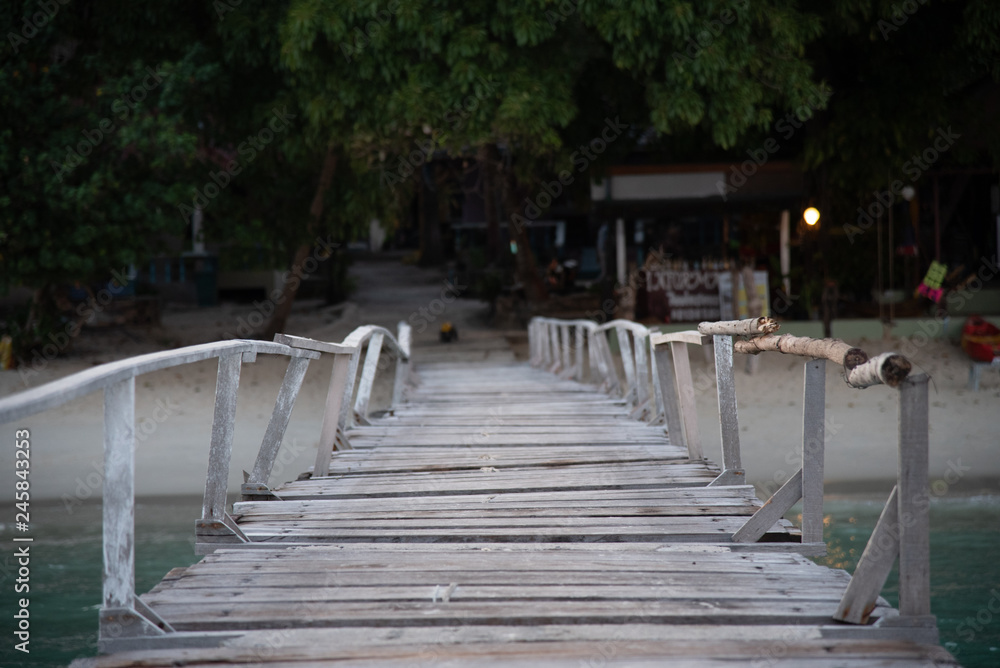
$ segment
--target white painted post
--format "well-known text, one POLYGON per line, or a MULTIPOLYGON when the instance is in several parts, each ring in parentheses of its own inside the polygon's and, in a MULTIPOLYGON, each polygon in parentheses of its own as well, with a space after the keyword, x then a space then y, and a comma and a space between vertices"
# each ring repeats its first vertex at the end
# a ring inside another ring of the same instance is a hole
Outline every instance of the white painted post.
MULTIPOLYGON (((637 394, 636 398, 637 404, 643 412, 648 412, 649 392, 649 366, 648 357, 649 337, 648 332, 635 336, 634 345, 635 345, 634 356, 636 375, 636 382, 637 394)), ((643 419, 646 415, 638 415, 639 419, 643 419)))
POLYGON ((559 325, 554 322, 549 322, 549 329, 550 358, 552 361, 549 371, 555 373, 561 370, 562 366, 561 361, 560 338, 559 325))
POLYGON ((220 520, 226 515, 226 497, 233 440, 240 374, 242 363, 242 355, 238 353, 219 356, 215 403, 208 471, 203 506, 202 520, 220 520))
POLYGON ((305 355, 300 357, 291 357, 269 422, 264 435, 259 453, 247 483, 249 485, 267 485, 272 468, 279 449, 300 389, 311 359, 305 355))
POLYGON ((339 431, 342 440, 335 445, 340 449, 351 449, 346 437, 346 431, 354 426, 353 407, 353 401, 357 379, 357 373, 360 362, 361 351, 360 346, 350 355, 346 382, 344 388, 344 394, 340 408, 340 414, 338 419, 339 431))
POLYGON ((572 372, 572 357, 570 337, 570 325, 566 324, 560 326, 561 332, 562 354, 562 368, 564 372, 568 373, 572 372))
POLYGON ((684 447, 686 443, 683 430, 673 362, 670 358, 669 344, 662 344, 654 348, 653 353, 654 363, 658 377, 658 386, 660 390, 660 405, 666 421, 668 435, 672 444, 684 447))
POLYGON ((411 329, 410 325, 402 321, 398 324, 397 331, 397 339, 402 352, 397 352, 395 374, 392 399, 392 406, 395 407, 401 403, 405 385, 409 381, 410 373, 411 329))
POLYGON ((584 327, 579 323, 575 325, 575 370, 574 377, 579 382, 584 382, 584 375, 585 371, 584 362, 584 327))
POLYGON ((697 416, 697 410, 687 342, 670 342, 670 348, 674 371, 681 419, 683 425, 684 441, 691 460, 700 460, 704 458, 697 416))
POLYGON ((825 437, 825 372, 826 360, 817 359, 806 362, 804 366, 803 437, 802 462, 802 543, 823 543, 823 513, 825 437))
POLYGON ((329 464, 336 441, 342 404, 345 396, 345 389, 352 355, 345 353, 335 353, 330 383, 328 391, 317 454, 313 472, 313 477, 325 476, 329 474, 329 464))
POLYGON ((627 403, 631 403, 635 401, 637 389, 634 359, 629 331, 621 326, 615 328, 621 358, 626 381, 626 389, 623 395, 627 403))
POLYGON ((664 406, 664 402, 656 354, 651 338, 647 338, 650 353, 649 358, 651 381, 653 389, 653 409, 651 417, 651 422, 658 424, 666 421, 664 406))
POLYGON ((367 420, 369 402, 376 374, 384 336, 382 332, 375 332, 369 340, 362 371, 362 375, 354 406, 354 410, 363 420, 367 420))
POLYGON ((134 597, 134 458, 135 442, 134 419, 135 381, 134 376, 104 388, 104 429, 103 547, 104 551, 103 608, 131 608, 134 597))
POLYGON ((735 383, 733 371, 733 348, 732 337, 728 335, 714 335, 713 339, 715 352, 716 374, 724 472, 709 485, 722 485, 745 484, 745 473, 742 467, 741 458, 735 383))

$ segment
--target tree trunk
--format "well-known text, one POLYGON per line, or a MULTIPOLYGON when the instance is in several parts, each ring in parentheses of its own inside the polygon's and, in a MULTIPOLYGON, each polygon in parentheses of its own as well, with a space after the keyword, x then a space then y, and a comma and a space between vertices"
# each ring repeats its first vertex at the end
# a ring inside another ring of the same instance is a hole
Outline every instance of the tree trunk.
MULTIPOLYGON (((432 266, 442 264, 444 257, 440 229, 440 219, 437 192, 428 187, 420 169, 415 176, 418 180, 418 207, 420 243, 420 265, 425 266, 432 266)), ((426 169, 433 169, 428 165, 426 169)))
MULTIPOLYGON (((260 337, 266 340, 272 340, 275 334, 284 332, 289 315, 299 287, 304 276, 303 265, 313 251, 313 238, 310 241, 299 246, 292 261, 289 280, 284 282, 280 298, 276 299, 269 295, 275 303, 275 308, 271 317, 262 330, 260 337)), ((337 162, 335 146, 332 142, 327 148, 314 198, 310 208, 307 230, 310 237, 314 237, 320 228, 324 206, 325 193, 332 184, 337 162)))
POLYGON ((526 226, 519 221, 529 220, 525 213, 525 198, 516 177, 511 168, 504 173, 504 187, 508 210, 510 214, 507 223, 510 239, 516 242, 517 250, 515 259, 516 277, 523 287, 528 301, 534 305, 544 301, 549 297, 544 281, 537 268, 537 264, 531 248, 526 226))
POLYGON ((488 144, 480 147, 477 158, 483 187, 483 195, 485 219, 487 224, 486 239, 486 256, 488 265, 497 262, 499 255, 499 224, 497 209, 495 179, 500 156, 495 144, 488 144))

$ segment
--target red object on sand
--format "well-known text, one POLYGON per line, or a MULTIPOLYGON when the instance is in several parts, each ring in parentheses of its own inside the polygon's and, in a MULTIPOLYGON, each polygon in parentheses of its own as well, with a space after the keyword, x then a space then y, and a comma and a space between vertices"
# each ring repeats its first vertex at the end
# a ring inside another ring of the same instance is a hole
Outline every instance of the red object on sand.
POLYGON ((974 360, 984 362, 993 362, 995 358, 1000 358, 1000 328, 986 321, 979 316, 973 315, 968 318, 962 330, 961 347, 974 360))

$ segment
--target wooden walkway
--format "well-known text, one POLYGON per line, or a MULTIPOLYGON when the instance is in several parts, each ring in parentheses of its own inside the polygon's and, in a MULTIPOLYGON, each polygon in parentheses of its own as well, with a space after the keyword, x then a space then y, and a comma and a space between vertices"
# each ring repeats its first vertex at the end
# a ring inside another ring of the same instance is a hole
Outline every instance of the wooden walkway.
POLYGON ((632 419, 633 407, 596 389, 514 360, 501 339, 487 337, 413 351, 417 382, 394 410, 348 432, 352 449, 333 453, 329 475, 296 481, 275 489, 276 499, 235 503, 231 516, 251 543, 221 547, 193 566, 175 569, 140 599, 186 641, 170 643, 169 636, 120 642, 114 654, 76 662, 81 666, 206 666, 224 664, 283 666, 660 666, 920 666, 958 665, 944 649, 871 624, 895 614, 880 598, 865 627, 832 621, 851 578, 847 573, 818 566, 804 556, 800 532, 784 519, 768 528, 761 542, 733 543, 732 536, 761 506, 750 485, 707 486, 721 470, 668 440, 664 426, 632 419))

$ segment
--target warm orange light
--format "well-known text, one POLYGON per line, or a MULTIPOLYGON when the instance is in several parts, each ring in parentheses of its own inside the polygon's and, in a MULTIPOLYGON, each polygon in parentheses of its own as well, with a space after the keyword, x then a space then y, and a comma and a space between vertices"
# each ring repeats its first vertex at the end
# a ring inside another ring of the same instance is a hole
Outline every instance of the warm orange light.
POLYGON ((816 224, 820 218, 820 212, 814 207, 808 207, 803 213, 803 217, 807 225, 812 226, 816 225, 816 224))

